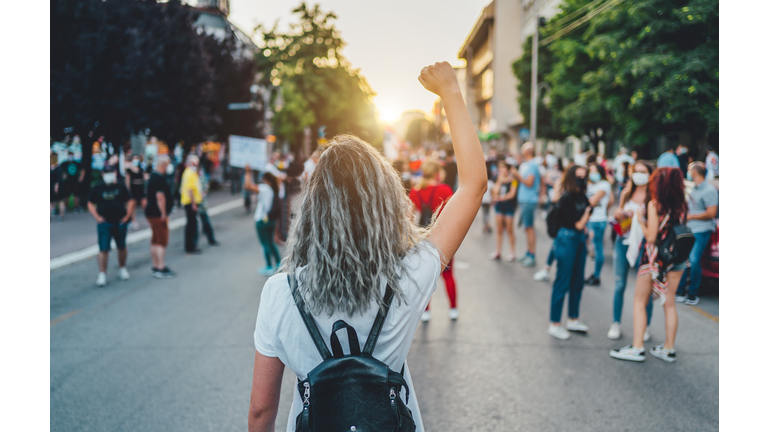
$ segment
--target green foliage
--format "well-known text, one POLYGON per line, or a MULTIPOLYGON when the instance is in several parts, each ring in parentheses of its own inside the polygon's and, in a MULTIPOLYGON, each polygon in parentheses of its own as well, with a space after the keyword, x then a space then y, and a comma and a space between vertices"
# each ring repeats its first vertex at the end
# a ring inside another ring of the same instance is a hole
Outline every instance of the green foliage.
POLYGON ((312 130, 312 136, 317 138, 317 130, 322 126, 326 126, 326 137, 348 132, 355 134, 375 146, 380 146, 383 140, 383 130, 378 121, 372 99, 374 93, 358 70, 353 70, 340 52, 345 44, 334 24, 336 16, 333 12, 322 12, 317 4, 311 10, 304 2, 292 11, 299 16, 299 22, 292 24, 288 33, 277 32, 277 23, 269 30, 260 25, 256 29, 266 45, 257 58, 257 64, 269 73, 261 76, 262 82, 269 82, 279 88, 279 97, 273 99, 275 114, 273 121, 276 136, 281 140, 289 143, 294 148, 298 148, 303 139, 304 129, 309 126, 312 130))
MULTIPOLYGON (((540 78, 552 85, 551 104, 552 116, 540 118, 542 131, 550 127, 566 135, 588 135, 600 127, 611 137, 633 145, 647 144, 668 130, 689 131, 694 137, 705 137, 719 132, 719 72, 718 0, 626 0, 597 15, 582 27, 540 48, 540 78)), ((526 42, 524 58, 516 62, 513 68, 520 81, 521 108, 530 103, 530 65, 530 42, 526 42)), ((563 0, 561 10, 541 32, 542 40, 567 24, 562 19, 591 2, 586 0, 563 0)))

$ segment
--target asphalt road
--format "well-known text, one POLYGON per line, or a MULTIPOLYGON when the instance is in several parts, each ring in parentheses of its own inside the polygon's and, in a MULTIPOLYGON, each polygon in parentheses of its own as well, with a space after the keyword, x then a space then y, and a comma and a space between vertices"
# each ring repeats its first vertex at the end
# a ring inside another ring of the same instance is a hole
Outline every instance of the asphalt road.
MULTIPOLYGON (((461 316, 455 323, 447 319, 447 301, 441 281, 432 303, 432 321, 418 328, 408 359, 427 431, 717 431, 719 427, 719 324, 693 308, 679 305, 678 362, 670 365, 650 356, 643 364, 610 359, 609 350, 629 343, 633 281, 626 292, 623 339, 611 342, 606 336, 611 320, 612 295, 611 260, 607 258, 602 287, 585 287, 580 318, 591 328, 588 336, 575 335, 565 342, 546 335, 551 284, 531 281, 535 269, 525 269, 515 263, 491 262, 486 258, 493 247, 491 237, 480 234, 479 218, 456 256, 455 265, 461 316)), ((96 263, 94 258, 51 272, 51 431, 246 431, 254 349, 252 335, 264 278, 255 271, 264 264, 251 216, 237 209, 212 218, 221 247, 209 248, 202 242, 204 253, 196 257, 182 254, 182 230, 172 231, 167 264, 180 274, 175 280, 156 280, 149 276, 150 260, 147 241, 129 246, 130 282, 116 280, 116 256, 111 256, 107 288, 95 288, 96 263)), ((277 431, 285 430, 294 378, 288 370, 285 375, 277 431)), ((663 341, 663 311, 656 305, 648 348, 663 341)), ((550 242, 539 219, 539 261, 543 261, 550 242)), ((518 253, 524 250, 522 232, 518 237, 518 253)))

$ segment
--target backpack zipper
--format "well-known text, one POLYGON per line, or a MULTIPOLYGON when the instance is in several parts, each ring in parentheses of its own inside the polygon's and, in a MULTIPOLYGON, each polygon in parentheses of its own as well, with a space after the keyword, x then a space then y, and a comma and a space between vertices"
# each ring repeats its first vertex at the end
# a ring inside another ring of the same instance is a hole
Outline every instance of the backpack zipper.
POLYGON ((309 404, 310 404, 309 400, 310 396, 310 385, 307 381, 304 384, 304 394, 303 409, 304 411, 308 411, 309 404))
POLYGON ((396 393, 394 387, 391 387, 390 390, 390 400, 391 406, 394 406, 395 404, 396 393))

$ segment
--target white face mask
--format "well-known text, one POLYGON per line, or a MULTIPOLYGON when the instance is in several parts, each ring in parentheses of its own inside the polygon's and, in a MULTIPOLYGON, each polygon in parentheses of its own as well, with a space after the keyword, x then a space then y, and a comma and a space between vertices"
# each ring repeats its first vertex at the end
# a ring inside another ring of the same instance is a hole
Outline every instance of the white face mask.
POLYGON ((650 174, 637 172, 632 174, 632 180, 634 184, 638 186, 642 186, 647 184, 649 180, 649 175, 650 174))
POLYGON ((140 166, 140 161, 139 159, 135 159, 131 161, 132 165, 132 166, 136 167, 140 166))
POLYGON ((104 173, 103 175, 103 179, 106 184, 112 184, 116 183, 117 179, 117 177, 115 173, 104 173))
POLYGON ((166 172, 165 173, 166 175, 170 175, 173 174, 174 170, 174 166, 172 164, 168 164, 166 168, 166 172))

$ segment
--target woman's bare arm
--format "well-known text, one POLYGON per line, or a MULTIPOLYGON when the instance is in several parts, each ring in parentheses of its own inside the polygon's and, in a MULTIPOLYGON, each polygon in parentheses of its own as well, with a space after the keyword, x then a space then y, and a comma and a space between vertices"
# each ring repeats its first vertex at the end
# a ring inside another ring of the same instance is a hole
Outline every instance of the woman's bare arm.
POLYGON ((275 432, 275 422, 278 410, 284 365, 277 357, 265 357, 257 351, 255 355, 252 390, 248 419, 248 432, 275 432))
POLYGON ((259 191, 258 185, 254 184, 252 181, 252 173, 250 168, 247 164, 244 168, 245 170, 244 181, 243 188, 248 191, 255 192, 253 193, 258 193, 259 191))
POLYGON ((487 179, 484 155, 475 129, 463 100, 455 73, 448 62, 440 62, 422 69, 419 80, 425 88, 441 97, 449 124, 457 165, 458 175, 461 180, 459 187, 451 199, 445 206, 434 225, 429 236, 430 241, 441 251, 446 261, 443 266, 452 258, 464 239, 480 207, 483 195, 487 189, 487 179))

